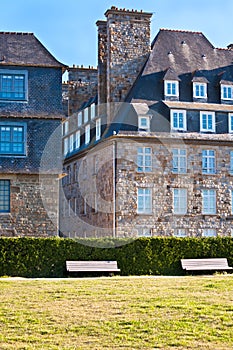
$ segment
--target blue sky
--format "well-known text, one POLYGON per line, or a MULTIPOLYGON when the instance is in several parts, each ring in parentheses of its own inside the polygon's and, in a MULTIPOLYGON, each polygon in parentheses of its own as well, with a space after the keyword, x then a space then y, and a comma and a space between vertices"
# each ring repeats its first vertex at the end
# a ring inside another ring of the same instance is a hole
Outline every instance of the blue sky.
POLYGON ((160 28, 179 29, 202 31, 212 43, 216 47, 226 47, 229 43, 233 42, 233 23, 232 19, 233 11, 233 0, 227 0, 223 1, 217 0, 145 0, 141 1, 137 0, 132 1, 126 0, 83 0, 1 0, 1 13, 0 30, 4 31, 33 32, 37 37, 59 61, 70 66, 74 64, 87 66, 89 65, 96 66, 97 62, 97 41, 96 20, 105 19, 104 12, 113 5, 120 8, 135 9, 142 10, 153 13, 151 28, 151 41, 160 28))

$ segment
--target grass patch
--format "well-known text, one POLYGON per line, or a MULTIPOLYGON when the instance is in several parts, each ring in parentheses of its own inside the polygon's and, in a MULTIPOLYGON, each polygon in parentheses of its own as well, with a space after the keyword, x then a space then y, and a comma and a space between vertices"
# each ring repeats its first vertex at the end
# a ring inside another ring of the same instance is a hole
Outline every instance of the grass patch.
POLYGON ((146 278, 120 277, 91 279, 43 280, 12 280, 0 279, 1 297, 0 322, 1 329, 0 336, 0 348, 9 350, 28 349, 70 350, 79 349, 91 350, 114 349, 160 349, 164 350, 177 349, 200 349, 227 350, 233 349, 233 276, 213 276, 211 277, 146 278))

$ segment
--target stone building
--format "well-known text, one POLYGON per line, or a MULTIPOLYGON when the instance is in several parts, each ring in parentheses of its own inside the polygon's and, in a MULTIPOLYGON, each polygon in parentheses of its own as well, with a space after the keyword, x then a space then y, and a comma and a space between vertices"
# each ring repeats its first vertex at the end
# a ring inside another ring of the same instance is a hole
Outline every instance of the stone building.
POLYGON ((91 95, 88 103, 74 113, 64 125, 63 136, 64 170, 67 174, 63 181, 61 216, 61 230, 65 236, 90 237, 94 236, 135 237, 143 235, 168 236, 230 236, 233 231, 233 53, 231 44, 227 49, 216 49, 201 32, 161 29, 149 46, 151 14, 112 7, 105 13, 106 21, 98 21, 98 96, 96 100, 91 95))
POLYGON ((62 116, 62 74, 66 67, 55 59, 32 33, 0 32, 0 236, 37 236, 58 235, 58 181, 53 179, 58 177, 58 169, 54 167, 53 163, 40 165, 45 147, 50 137, 61 124, 62 116), (42 199, 42 191, 47 192, 47 198, 42 199))

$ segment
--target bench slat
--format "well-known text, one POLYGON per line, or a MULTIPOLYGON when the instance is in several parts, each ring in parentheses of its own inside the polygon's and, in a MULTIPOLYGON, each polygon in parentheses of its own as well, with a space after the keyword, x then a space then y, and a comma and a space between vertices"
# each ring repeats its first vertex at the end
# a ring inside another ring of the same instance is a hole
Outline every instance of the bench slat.
POLYGON ((226 258, 211 258, 207 259, 181 259, 181 264, 183 269, 192 271, 205 270, 232 270, 233 268, 229 266, 226 258))
POLYGON ((66 261, 66 265, 67 271, 74 272, 99 272, 103 271, 102 272, 106 271, 107 272, 119 272, 120 270, 117 266, 117 262, 115 261, 66 261))

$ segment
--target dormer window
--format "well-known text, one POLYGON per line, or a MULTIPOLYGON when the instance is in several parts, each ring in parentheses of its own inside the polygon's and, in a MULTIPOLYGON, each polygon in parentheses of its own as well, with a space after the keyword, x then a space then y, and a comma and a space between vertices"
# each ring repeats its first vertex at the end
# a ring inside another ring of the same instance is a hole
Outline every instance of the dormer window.
POLYGON ((221 99, 224 100, 233 100, 233 85, 221 85, 221 99))
POLYGON ((164 85, 165 92, 165 96, 173 96, 178 97, 179 95, 179 85, 178 81, 172 80, 165 80, 164 85))
POLYGON ((148 116, 139 116, 138 121, 138 127, 140 131, 150 131, 150 117, 148 116))
POLYGON ((207 85, 206 83, 194 82, 193 85, 193 97, 198 98, 207 98, 207 85))

